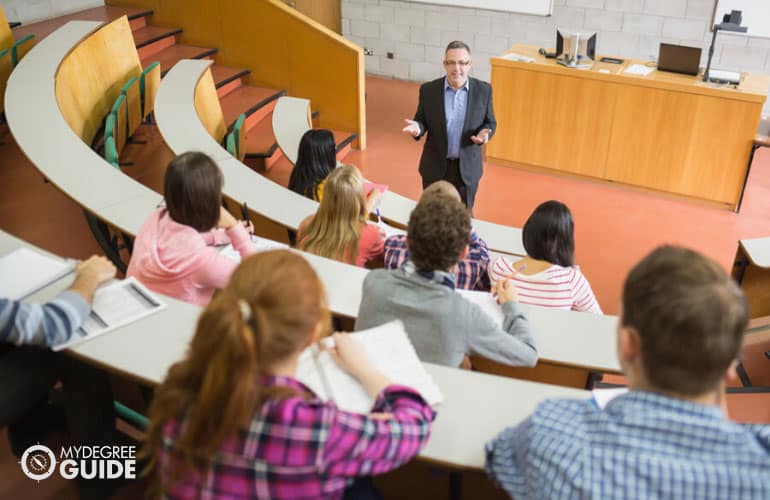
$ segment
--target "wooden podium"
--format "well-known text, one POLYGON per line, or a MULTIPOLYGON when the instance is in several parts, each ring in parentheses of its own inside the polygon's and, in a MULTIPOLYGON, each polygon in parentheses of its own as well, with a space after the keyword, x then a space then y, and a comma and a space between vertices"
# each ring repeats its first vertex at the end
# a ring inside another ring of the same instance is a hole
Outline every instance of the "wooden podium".
POLYGON ((536 47, 517 45, 507 52, 532 57, 534 62, 523 62, 497 57, 491 58, 491 81, 494 93, 494 106, 498 124, 495 137, 487 147, 488 160, 499 164, 540 169, 604 180, 706 201, 732 209, 738 208, 748 173, 748 162, 753 140, 770 84, 770 76, 744 74, 738 88, 702 82, 700 77, 654 71, 646 76, 629 75, 623 71, 633 64, 648 65, 645 61, 626 60, 621 64, 596 62, 590 70, 567 68, 538 54, 536 47))

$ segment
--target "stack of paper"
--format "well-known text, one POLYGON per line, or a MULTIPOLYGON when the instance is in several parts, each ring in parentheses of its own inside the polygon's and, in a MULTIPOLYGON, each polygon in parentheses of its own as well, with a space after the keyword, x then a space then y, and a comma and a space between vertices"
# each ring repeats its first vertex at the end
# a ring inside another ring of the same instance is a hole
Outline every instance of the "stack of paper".
POLYGON ((73 271, 75 267, 74 262, 61 259, 57 257, 51 257, 27 248, 22 247, 5 256, 0 259, 0 297, 20 300, 45 287, 73 271))
MULTIPOLYGON (((380 371, 394 383, 411 387, 418 391, 429 404, 434 405, 443 401, 443 394, 420 362, 401 321, 394 321, 375 328, 350 334, 363 344, 372 366, 380 371)), ((297 371, 297 378, 315 392, 321 399, 334 401, 339 408, 356 413, 367 413, 371 411, 373 400, 367 393, 359 382, 338 366, 328 352, 311 348, 307 349, 301 354, 297 371)), ((330 338, 323 342, 334 342, 330 338)))
POLYGON ((167 306, 133 277, 132 277, 125 280, 117 280, 97 289, 93 301, 92 310, 88 318, 81 327, 68 342, 54 346, 53 350, 58 351, 84 342, 161 310, 167 306))
POLYGON ((632 75, 646 76, 655 70, 655 68, 650 67, 639 64, 632 64, 624 70, 624 73, 632 75))

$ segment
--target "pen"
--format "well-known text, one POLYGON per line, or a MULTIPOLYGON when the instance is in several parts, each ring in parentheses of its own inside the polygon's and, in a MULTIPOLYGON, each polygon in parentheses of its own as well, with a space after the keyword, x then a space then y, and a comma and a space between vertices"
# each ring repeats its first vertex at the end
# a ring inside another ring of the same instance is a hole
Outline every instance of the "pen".
POLYGON ((375 210, 378 220, 379 223, 382 223, 381 214, 379 208, 376 208, 375 210))
POLYGON ((242 215, 242 217, 244 221, 249 221, 249 214, 248 210, 247 203, 244 201, 241 207, 242 215))
POLYGON ((327 397, 331 401, 336 401, 332 392, 331 386, 326 376, 326 372, 323 368, 321 360, 319 359, 321 352, 318 341, 312 345, 312 351, 314 363, 318 372, 324 391, 327 397))

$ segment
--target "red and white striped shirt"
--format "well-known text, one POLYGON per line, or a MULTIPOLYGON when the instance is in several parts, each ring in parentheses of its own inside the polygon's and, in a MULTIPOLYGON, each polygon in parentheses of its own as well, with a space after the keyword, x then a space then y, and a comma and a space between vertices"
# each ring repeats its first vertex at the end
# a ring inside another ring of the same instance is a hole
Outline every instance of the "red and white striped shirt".
POLYGON ((577 266, 571 267, 565 267, 554 265, 540 272, 530 275, 526 275, 516 271, 511 261, 502 256, 497 258, 489 265, 488 272, 492 283, 504 279, 509 278, 515 286, 518 293, 518 299, 519 303, 551 308, 571 310, 603 314, 589 283, 577 266))

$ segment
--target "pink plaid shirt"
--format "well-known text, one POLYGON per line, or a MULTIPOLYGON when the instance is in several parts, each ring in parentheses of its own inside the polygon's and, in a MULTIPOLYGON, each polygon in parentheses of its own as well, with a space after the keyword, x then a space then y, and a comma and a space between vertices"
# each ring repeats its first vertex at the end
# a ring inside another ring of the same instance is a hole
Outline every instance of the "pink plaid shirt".
MULTIPOLYGON (((297 396, 265 403, 248 426, 223 442, 205 470, 185 473, 173 484, 167 485, 166 499, 239 499, 248 498, 271 499, 338 499, 354 477, 384 473, 400 466, 416 455, 427 443, 434 412, 418 393, 406 386, 390 385, 378 395, 372 411, 392 413, 392 419, 381 420, 340 410, 334 403, 322 401, 300 382, 293 378, 276 376, 267 378, 267 384, 288 386, 297 390, 297 396)), ((182 428, 182 422, 171 421, 165 426, 163 445, 158 459, 165 484, 170 478, 170 453, 182 428)))

